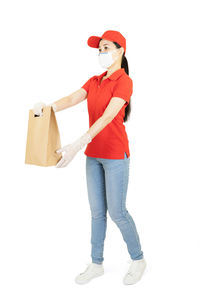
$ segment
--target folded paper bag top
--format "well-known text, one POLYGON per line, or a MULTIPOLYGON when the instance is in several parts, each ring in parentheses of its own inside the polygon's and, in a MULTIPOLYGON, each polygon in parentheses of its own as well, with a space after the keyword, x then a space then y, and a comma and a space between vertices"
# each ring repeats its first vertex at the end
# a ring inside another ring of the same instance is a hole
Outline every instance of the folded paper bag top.
POLYGON ((33 109, 29 110, 29 117, 27 135, 26 149, 25 160, 25 164, 31 164, 39 166, 55 166, 62 157, 61 153, 59 154, 55 152, 57 149, 61 148, 61 144, 59 131, 55 114, 51 106, 44 106, 41 116, 34 115, 33 109))

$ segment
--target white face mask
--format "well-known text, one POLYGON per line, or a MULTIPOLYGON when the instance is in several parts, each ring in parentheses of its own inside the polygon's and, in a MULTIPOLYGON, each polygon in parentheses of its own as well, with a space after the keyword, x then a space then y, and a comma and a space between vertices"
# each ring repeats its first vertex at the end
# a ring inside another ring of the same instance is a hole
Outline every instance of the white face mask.
POLYGON ((112 57, 112 53, 116 52, 117 50, 116 48, 115 50, 107 52, 99 53, 98 58, 100 64, 103 68, 107 68, 113 64, 116 60, 118 58, 113 59, 112 57))

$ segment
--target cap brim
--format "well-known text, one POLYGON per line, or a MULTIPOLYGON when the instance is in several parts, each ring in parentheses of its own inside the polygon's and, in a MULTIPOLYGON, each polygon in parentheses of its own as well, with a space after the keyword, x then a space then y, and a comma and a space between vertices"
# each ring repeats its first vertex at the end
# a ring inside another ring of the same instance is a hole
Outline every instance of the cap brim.
POLYGON ((95 48, 98 48, 99 46, 99 42, 101 38, 102 37, 95 36, 91 36, 89 37, 87 42, 88 46, 95 48))

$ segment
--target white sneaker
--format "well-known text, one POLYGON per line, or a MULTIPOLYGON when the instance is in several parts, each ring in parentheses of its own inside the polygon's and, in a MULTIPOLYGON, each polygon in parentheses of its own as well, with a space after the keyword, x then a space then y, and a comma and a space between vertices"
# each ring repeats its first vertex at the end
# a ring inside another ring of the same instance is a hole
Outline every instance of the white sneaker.
POLYGON ((123 283, 127 285, 132 284, 134 284, 140 280, 143 274, 146 267, 146 262, 144 258, 143 259, 137 260, 132 260, 131 258, 130 262, 129 260, 130 266, 127 273, 126 274, 123 279, 123 283))
POLYGON ((99 276, 104 274, 103 262, 102 264, 90 263, 84 272, 79 274, 75 279, 75 282, 79 284, 82 284, 87 283, 92 279, 99 276))

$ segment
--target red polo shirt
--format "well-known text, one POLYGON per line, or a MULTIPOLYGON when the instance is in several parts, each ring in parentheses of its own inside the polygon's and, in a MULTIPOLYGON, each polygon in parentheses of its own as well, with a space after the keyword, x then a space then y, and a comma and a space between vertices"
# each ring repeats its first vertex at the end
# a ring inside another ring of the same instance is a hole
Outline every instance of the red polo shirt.
POLYGON ((125 100, 126 102, 118 113, 115 117, 103 130, 99 132, 87 146, 84 153, 85 155, 98 158, 113 159, 124 159, 124 152, 126 152, 128 158, 130 156, 129 147, 129 143, 123 120, 125 113, 125 108, 128 104, 133 91, 133 84, 132 80, 122 67, 113 73, 109 77, 105 79, 100 83, 102 77, 108 73, 106 71, 98 76, 94 76, 89 79, 82 87, 87 91, 87 103, 89 118, 89 128, 94 124, 96 120, 102 116, 112 97, 119 97, 125 100))

